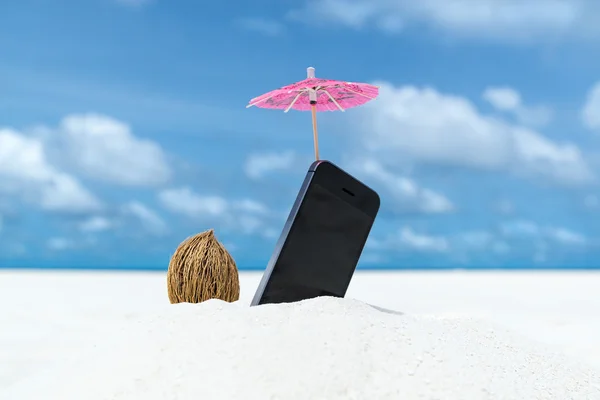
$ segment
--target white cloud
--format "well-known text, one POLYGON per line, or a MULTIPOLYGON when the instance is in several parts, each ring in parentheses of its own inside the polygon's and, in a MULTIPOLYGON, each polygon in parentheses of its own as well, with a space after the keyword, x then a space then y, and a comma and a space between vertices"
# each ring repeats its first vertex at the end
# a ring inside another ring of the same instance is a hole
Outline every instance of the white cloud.
POLYGON ((29 137, 10 129, 0 129, 0 191, 19 196, 28 202, 33 203, 45 210, 67 212, 89 212, 97 210, 102 207, 101 201, 80 184, 76 178, 61 171, 49 163, 44 144, 41 140, 29 137))
POLYGON ((253 154, 248 157, 245 164, 244 169, 247 176, 253 179, 259 179, 273 172, 289 170, 295 162, 295 154, 290 151, 280 153, 273 153, 253 154))
POLYGON ((483 94, 483 98, 499 110, 505 111, 514 110, 521 106, 521 97, 519 93, 515 90, 511 88, 507 87, 493 87, 485 90, 483 94))
POLYGON ((378 14, 378 9, 381 5, 377 1, 329 0, 308 0, 303 8, 294 10, 289 15, 294 18, 303 20, 305 22, 313 22, 330 20, 353 28, 361 28, 376 15, 378 14))
POLYGON ((260 231, 263 226, 264 222, 263 220, 252 215, 241 215, 237 220, 241 230, 245 234, 253 234, 260 231))
POLYGON ((541 226, 534 222, 526 220, 514 220, 501 223, 500 230, 501 234, 508 238, 536 240, 540 239, 553 241, 559 244, 568 245, 578 245, 587 243, 587 238, 582 234, 563 227, 549 226, 541 226))
POLYGON ((361 254, 360 260, 360 264, 365 264, 380 265, 389 262, 389 258, 380 253, 373 252, 368 250, 367 250, 361 254))
POLYGON ((541 232, 541 231, 537 224, 533 222, 525 220, 516 220, 512 221, 509 221, 502 223, 500 229, 503 235, 507 236, 516 237, 527 237, 538 236, 541 232))
POLYGON ((423 234, 419 234, 415 232, 409 227, 405 227, 400 231, 399 242, 413 249, 423 251, 445 252, 450 248, 446 238, 439 236, 430 236, 423 234))
POLYGON ((354 168, 363 176, 371 178, 386 187, 394 197, 399 208, 427 213, 444 213, 452 211, 454 208, 453 204, 443 195, 429 189, 420 187, 413 180, 400 176, 396 175, 386 169, 378 162, 374 160, 364 160, 366 161, 356 163, 354 168))
POLYGON ((92 114, 85 115, 73 115, 65 117, 58 128, 39 127, 34 130, 35 136, 29 135, 10 129, 0 129, 0 191, 20 196, 23 200, 37 205, 44 210, 66 212, 91 212, 100 210, 103 206, 101 202, 67 171, 74 170, 79 174, 113 183, 128 185, 151 185, 166 181, 170 175, 170 171, 161 148, 155 143, 137 138, 130 131, 129 126, 108 117, 92 114))
POLYGON ((427 163, 455 165, 491 170, 508 171, 516 175, 544 178, 559 183, 571 185, 589 183, 594 177, 578 147, 571 143, 557 143, 530 129, 480 114, 473 104, 465 98, 440 93, 434 89, 409 86, 395 87, 387 82, 381 82, 379 99, 362 107, 356 114, 356 121, 365 133, 364 142, 366 147, 389 162, 410 159, 427 163))
POLYGON ((456 251, 465 253, 473 252, 473 251, 486 253, 505 254, 511 251, 511 246, 503 240, 503 238, 491 232, 480 230, 474 230, 451 235, 448 239, 451 244, 450 246, 456 251))
POLYGON ((72 241, 66 238, 60 237, 56 237, 49 239, 47 242, 47 247, 52 250, 57 251, 61 251, 69 249, 73 247, 74 245, 72 241))
POLYGON ((234 208, 251 213, 264 214, 268 212, 267 207, 263 204, 259 202, 249 199, 243 199, 245 200, 238 201, 234 203, 234 208))
POLYGON ((549 237, 561 243, 566 244, 583 244, 587 241, 585 236, 579 233, 563 228, 549 228, 546 233, 549 237))
POLYGON ((471 230, 452 234, 447 237, 452 249, 452 258, 464 263, 469 262, 471 255, 476 254, 480 257, 488 258, 491 256, 504 256, 511 252, 512 248, 510 244, 503 238, 489 231, 481 230, 471 230))
POLYGON ((600 129, 600 82, 597 82, 589 91, 587 97, 586 102, 581 112, 582 121, 587 128, 592 129, 600 129))
POLYGON ((168 228, 164 220, 154 211, 142 203, 134 200, 124 204, 117 210, 117 213, 111 216, 101 215, 97 215, 90 217, 79 223, 78 227, 82 232, 91 233, 97 233, 124 227, 132 229, 132 222, 139 222, 144 227, 146 232, 158 235, 164 234, 168 232, 168 228))
POLYGON ((262 232, 264 237, 270 239, 274 239, 280 236, 281 232, 274 228, 265 228, 267 229, 262 232))
POLYGON ((465 232, 459 235, 458 236, 459 240, 463 243, 469 247, 478 248, 483 248, 488 246, 494 241, 494 236, 490 232, 482 231, 472 231, 468 232, 465 232))
POLYGON ((73 212, 87 212, 101 208, 101 203, 96 197, 80 185, 80 183, 72 176, 62 173, 57 173, 46 187, 41 191, 41 205, 43 209, 52 211, 73 212))
POLYGON ((543 262, 556 245, 572 249, 586 245, 591 242, 585 235, 563 227, 549 226, 540 226, 535 222, 524 220, 512 220, 501 223, 499 232, 491 232, 483 230, 466 231, 447 235, 432 235, 417 231, 408 225, 398 231, 386 236, 382 239, 370 238, 367 243, 366 250, 380 254, 384 252, 401 252, 409 250, 422 252, 439 253, 447 253, 453 257, 465 257, 470 253, 474 252, 504 255, 511 252, 515 243, 525 244, 530 247, 532 259, 537 262, 543 262))
POLYGON ((60 146, 60 156, 69 158, 78 172, 91 178, 111 183, 132 186, 149 186, 164 183, 171 177, 171 170, 162 149, 157 143, 136 137, 131 131, 130 127, 124 123, 103 115, 91 114, 67 116, 63 119, 58 129, 58 135, 61 140, 60 146))
POLYGON ((158 196, 160 203, 171 212, 196 220, 207 220, 221 223, 244 234, 259 234, 264 237, 272 238, 273 230, 268 224, 268 209, 264 204, 248 199, 233 201, 215 195, 204 196, 196 193, 188 187, 173 189, 162 190, 158 196))
POLYGON ((173 212, 185 215, 194 218, 202 218, 206 216, 215 216, 219 217, 232 212, 242 212, 250 214, 263 214, 267 213, 268 209, 264 204, 250 199, 245 199, 237 201, 230 201, 222 197, 213 195, 207 196, 203 196, 196 193, 189 187, 182 187, 182 188, 162 190, 159 194, 159 200, 163 206, 173 212))
POLYGON ((522 219, 516 220, 506 221, 500 225, 498 243, 503 243, 508 246, 506 242, 511 243, 516 243, 529 247, 531 252, 532 261, 536 263, 544 263, 550 260, 553 253, 558 250, 559 254, 562 249, 580 249, 592 242, 584 235, 567 228, 548 225, 541 226, 534 222, 522 219))
POLYGON ((385 250, 402 251, 402 249, 407 249, 426 252, 444 252, 449 250, 450 246, 447 238, 440 236, 431 236, 429 235, 416 233, 411 227, 404 227, 399 231, 390 235, 381 241, 374 239, 370 239, 368 242, 368 248, 371 250, 385 250))
POLYGON ((262 34, 268 36, 277 36, 283 33, 284 29, 284 25, 279 22, 262 18, 244 18, 237 21, 237 24, 244 29, 262 34))
POLYGON ((147 230, 153 233, 158 234, 162 234, 167 232, 167 226, 163 219, 154 211, 149 208, 143 204, 137 201, 132 201, 123 206, 123 211, 127 214, 132 215, 138 219, 147 230))
POLYGON ((514 114, 518 121, 523 124, 527 126, 540 127, 548 125, 552 120, 553 112, 549 107, 541 105, 535 106, 522 106, 515 110, 514 109, 514 114))
POLYGON ((159 200, 164 207, 172 212, 182 214, 194 218, 201 218, 207 215, 212 216, 219 216, 224 214, 228 209, 228 203, 224 198, 217 196, 201 196, 195 193, 188 187, 164 190, 159 193, 159 200))
POLYGON ((408 0, 307 0, 302 8, 292 11, 289 16, 309 23, 316 22, 330 25, 336 23, 356 29, 372 26, 387 32, 396 33, 413 28, 430 28, 440 36, 450 35, 460 38, 501 42, 520 42, 525 43, 542 42, 570 37, 579 38, 599 38, 600 28, 596 21, 600 18, 600 8, 595 0, 422 0, 418 1, 408 0))
POLYGON ((100 216, 94 216, 85 220, 81 223, 79 225, 80 230, 84 232, 98 232, 105 231, 110 229, 115 225, 108 218, 100 216))
POLYGON ((530 126, 542 126, 546 125, 551 121, 552 115, 552 111, 547 106, 526 106, 522 101, 520 93, 514 89, 509 87, 488 87, 483 94, 483 98, 499 111, 507 112, 515 116, 520 123, 530 126))

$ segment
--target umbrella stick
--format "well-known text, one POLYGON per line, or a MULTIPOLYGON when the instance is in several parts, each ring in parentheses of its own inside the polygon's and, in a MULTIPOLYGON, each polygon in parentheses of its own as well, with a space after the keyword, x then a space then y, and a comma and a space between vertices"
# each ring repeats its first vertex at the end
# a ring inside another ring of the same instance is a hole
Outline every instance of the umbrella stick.
POLYGON ((313 132, 314 142, 315 154, 315 158, 318 162, 319 158, 318 137, 317 123, 316 116, 316 107, 317 106, 313 105, 311 106, 312 116, 313 132))

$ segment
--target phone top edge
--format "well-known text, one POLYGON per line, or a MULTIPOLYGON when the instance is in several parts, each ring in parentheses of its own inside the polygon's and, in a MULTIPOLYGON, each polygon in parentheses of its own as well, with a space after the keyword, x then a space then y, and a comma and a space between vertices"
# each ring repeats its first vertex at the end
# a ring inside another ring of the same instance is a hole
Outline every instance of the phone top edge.
POLYGON ((341 169, 339 167, 330 161, 326 160, 316 160, 311 164, 309 168, 309 172, 316 172, 317 169, 319 165, 326 164, 330 164, 335 167, 339 169, 341 169))
POLYGON ((329 165, 333 167, 346 175, 356 182, 375 194, 379 200, 379 197, 376 191, 354 176, 334 163, 328 160, 318 160, 313 162, 309 168, 309 172, 317 172, 318 167, 322 165, 329 165))
MULTIPOLYGON (((379 194, 372 188, 357 178, 334 163, 328 160, 318 160, 313 162, 309 168, 309 172, 313 172, 316 176, 320 166, 327 166, 333 167, 333 170, 336 170, 336 173, 341 173, 345 175, 359 187, 366 192, 368 192, 371 199, 375 204, 374 209, 367 213, 370 217, 375 218, 378 213, 381 204, 381 200, 379 194)), ((366 212, 365 209, 361 211, 366 212)), ((329 186, 328 189, 332 189, 329 186)))

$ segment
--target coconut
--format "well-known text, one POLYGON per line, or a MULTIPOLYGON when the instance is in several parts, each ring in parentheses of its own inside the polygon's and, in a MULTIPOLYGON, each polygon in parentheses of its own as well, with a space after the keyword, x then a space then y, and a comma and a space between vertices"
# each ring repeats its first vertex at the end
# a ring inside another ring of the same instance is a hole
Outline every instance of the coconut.
POLYGON ((211 299, 218 299, 229 302, 238 301, 240 292, 239 276, 235 261, 226 249, 216 238, 212 229, 188 238, 180 244, 170 260, 167 275, 168 297, 172 304, 184 302, 191 303, 199 303, 211 299))

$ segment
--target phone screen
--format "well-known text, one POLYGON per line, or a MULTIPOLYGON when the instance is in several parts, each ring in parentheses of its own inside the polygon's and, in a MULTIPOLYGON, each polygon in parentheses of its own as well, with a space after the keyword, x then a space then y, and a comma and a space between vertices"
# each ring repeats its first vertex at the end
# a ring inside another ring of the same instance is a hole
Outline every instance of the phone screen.
MULTIPOLYGON (((261 303, 275 303, 296 301, 321 296, 343 297, 349 284, 372 225, 374 219, 317 183, 312 183, 307 191, 282 249, 264 291, 261 303)), ((340 196, 346 194, 340 191, 340 196)))

